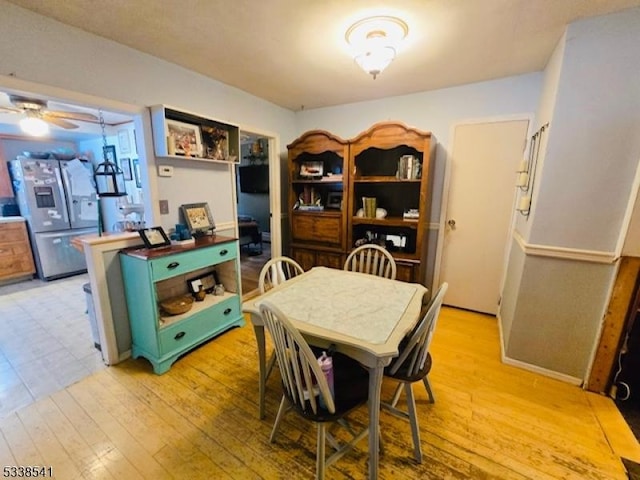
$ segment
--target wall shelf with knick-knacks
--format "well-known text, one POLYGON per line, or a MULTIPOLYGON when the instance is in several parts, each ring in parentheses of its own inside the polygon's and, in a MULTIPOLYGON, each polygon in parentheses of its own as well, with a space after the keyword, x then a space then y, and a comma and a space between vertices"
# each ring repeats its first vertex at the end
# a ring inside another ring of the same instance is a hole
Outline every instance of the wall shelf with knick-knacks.
POLYGON ((240 140, 239 127, 193 113, 187 112, 163 105, 150 106, 155 155, 158 157, 195 160, 226 163, 239 163, 240 140))

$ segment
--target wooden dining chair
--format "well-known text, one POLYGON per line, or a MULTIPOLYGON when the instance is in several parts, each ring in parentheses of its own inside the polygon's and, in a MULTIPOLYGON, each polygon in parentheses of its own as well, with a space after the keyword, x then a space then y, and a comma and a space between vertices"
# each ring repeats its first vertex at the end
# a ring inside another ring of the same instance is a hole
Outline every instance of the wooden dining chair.
POLYGON ((375 275, 386 278, 392 279, 396 279, 396 264, 394 259, 390 253, 384 248, 373 244, 367 244, 356 248, 350 253, 345 262, 344 266, 344 270, 375 275))
POLYGON ((369 430, 367 426, 357 434, 346 421, 345 416, 354 409, 367 403, 368 397, 368 373, 357 361, 338 353, 333 354, 333 393, 313 351, 301 334, 277 307, 265 300, 260 305, 260 313, 275 345, 275 351, 282 379, 283 395, 270 437, 270 442, 273 442, 286 412, 293 409, 302 417, 315 423, 317 427, 316 468, 316 479, 323 479, 325 470, 355 446, 357 442, 366 437, 369 430), (327 430, 326 425, 331 422, 335 422, 347 429, 352 437, 348 442, 340 442, 327 430), (327 458, 325 452, 326 440, 336 451, 327 458))
POLYGON ((418 463, 422 463, 422 455, 416 406, 412 386, 414 382, 422 381, 427 391, 430 403, 435 403, 435 398, 428 377, 432 364, 429 348, 438 319, 444 296, 448 288, 446 281, 439 288, 432 300, 422 311, 426 310, 420 321, 416 326, 402 341, 399 348, 400 354, 385 370, 384 376, 399 381, 398 386, 390 403, 381 402, 381 407, 394 415, 409 419, 411 426, 414 448, 414 457, 418 463), (399 410, 396 406, 402 392, 403 386, 406 395, 408 411, 399 410))
MULTIPOLYGON (((260 295, 276 286, 294 277, 304 273, 302 267, 294 260, 288 257, 282 256, 270 259, 263 267, 259 275, 258 284, 260 295)), ((276 361, 276 356, 274 351, 265 365, 260 364, 259 407, 259 412, 260 418, 265 418, 265 393, 266 383, 272 371, 276 361)))
POLYGON ((270 259, 263 267, 259 275, 258 284, 259 290, 261 294, 282 283, 304 272, 303 268, 294 260, 288 257, 281 256, 270 259))

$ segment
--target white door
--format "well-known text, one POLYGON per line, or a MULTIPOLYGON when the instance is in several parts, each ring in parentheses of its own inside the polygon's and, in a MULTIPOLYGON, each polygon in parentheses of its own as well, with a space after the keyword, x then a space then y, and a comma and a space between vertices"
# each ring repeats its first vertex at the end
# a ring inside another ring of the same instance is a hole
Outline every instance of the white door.
POLYGON ((455 126, 450 166, 451 172, 440 279, 450 284, 445 300, 446 305, 492 314, 497 314, 501 285, 505 264, 505 257, 516 189, 516 172, 520 162, 523 158, 529 122, 524 119, 459 125, 455 126))

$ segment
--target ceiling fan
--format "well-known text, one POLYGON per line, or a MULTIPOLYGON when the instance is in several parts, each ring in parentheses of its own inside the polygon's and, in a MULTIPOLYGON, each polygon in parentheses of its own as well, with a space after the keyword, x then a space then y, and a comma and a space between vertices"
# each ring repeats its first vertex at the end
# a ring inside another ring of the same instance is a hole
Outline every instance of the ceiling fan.
POLYGON ((80 112, 75 112, 48 110, 46 100, 37 99, 16 95, 8 95, 9 100, 14 107, 0 106, 0 112, 18 113, 22 113, 28 118, 36 118, 65 129, 75 129, 80 127, 68 120, 93 122, 97 122, 98 118, 92 114, 80 112))

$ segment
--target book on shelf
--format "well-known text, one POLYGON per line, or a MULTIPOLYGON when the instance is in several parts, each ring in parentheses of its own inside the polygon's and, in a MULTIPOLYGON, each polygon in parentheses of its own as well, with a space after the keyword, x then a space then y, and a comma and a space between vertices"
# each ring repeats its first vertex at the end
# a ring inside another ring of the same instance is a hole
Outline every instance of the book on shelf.
POLYGON ((298 210, 301 211, 324 211, 324 206, 322 205, 305 205, 303 204, 298 206, 298 210))
POLYGON ((403 220, 408 221, 418 221, 419 219, 419 209, 406 209, 403 214, 403 220))
POLYGON ((406 179, 415 180, 421 178, 421 173, 422 165, 420 161, 416 156, 412 155, 402 155, 398 161, 398 167, 396 175, 398 179, 406 179))
POLYGON ((301 205, 315 205, 320 201, 320 196, 315 188, 305 185, 300 195, 298 200, 301 205))

